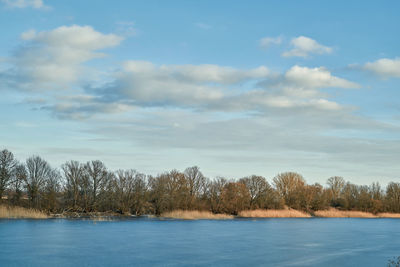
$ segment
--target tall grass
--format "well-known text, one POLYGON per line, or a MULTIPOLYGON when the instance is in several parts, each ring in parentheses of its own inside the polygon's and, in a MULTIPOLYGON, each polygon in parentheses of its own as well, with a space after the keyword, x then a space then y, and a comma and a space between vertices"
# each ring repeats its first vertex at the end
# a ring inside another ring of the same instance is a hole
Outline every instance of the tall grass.
POLYGON ((311 217, 311 215, 307 213, 293 209, 284 209, 280 210, 272 209, 259 209, 255 210, 248 210, 239 212, 239 216, 241 217, 258 218, 304 218, 311 217))
POLYGON ((400 218, 400 213, 379 213, 376 215, 380 218, 400 218))
POLYGON ((0 218, 19 218, 40 219, 44 219, 49 217, 49 216, 42 212, 34 209, 28 209, 20 207, 14 207, 1 205, 0 208, 0 218))
POLYGON ((347 211, 339 210, 332 208, 330 208, 332 209, 315 211, 314 214, 317 217, 336 218, 377 218, 377 216, 373 214, 368 212, 356 211, 347 211))
POLYGON ((207 211, 187 210, 173 210, 175 211, 166 212, 162 214, 161 213, 161 217, 169 218, 182 219, 188 220, 209 219, 230 219, 235 218, 231 215, 225 214, 215 214, 211 212, 207 211))

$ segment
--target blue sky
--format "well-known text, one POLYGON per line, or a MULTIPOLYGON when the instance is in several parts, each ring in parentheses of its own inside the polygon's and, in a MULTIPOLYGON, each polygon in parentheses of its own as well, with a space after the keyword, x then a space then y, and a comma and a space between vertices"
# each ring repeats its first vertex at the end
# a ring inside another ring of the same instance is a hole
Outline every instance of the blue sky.
POLYGON ((302 173, 308 182, 324 183, 329 176, 338 175, 358 184, 368 184, 375 180, 385 184, 400 177, 400 98, 399 1, 335 1, 330 3, 319 1, 158 1, 103 1, 0 0, 0 20, 2 38, 0 44, 0 147, 9 148, 21 161, 33 154, 40 154, 56 167, 70 159, 80 160, 101 159, 110 169, 133 168, 149 174, 196 165, 209 177, 222 176, 234 179, 254 173, 270 179, 279 172, 294 171, 302 173))

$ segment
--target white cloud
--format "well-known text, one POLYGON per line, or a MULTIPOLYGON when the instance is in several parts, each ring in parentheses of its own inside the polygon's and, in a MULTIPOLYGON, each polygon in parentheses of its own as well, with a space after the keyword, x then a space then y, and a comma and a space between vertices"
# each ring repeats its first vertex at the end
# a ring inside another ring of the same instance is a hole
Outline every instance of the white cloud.
POLYGON ((134 22, 132 21, 120 21, 116 23, 117 27, 116 31, 121 35, 128 37, 129 37, 133 36, 137 34, 137 30, 134 22))
POLYGON ((32 30, 29 30, 25 32, 22 33, 20 37, 23 40, 30 40, 34 39, 37 33, 36 32, 34 29, 30 29, 32 30))
POLYGON ((94 30, 91 26, 83 26, 74 25, 70 26, 62 26, 51 31, 45 31, 37 33, 30 31, 28 33, 24 33, 20 36, 25 40, 33 41, 47 45, 51 47, 66 47, 75 49, 88 51, 101 49, 118 45, 122 40, 122 38, 116 35, 112 34, 103 34, 94 30))
POLYGON ((328 95, 318 90, 326 87, 343 88, 354 88, 359 87, 356 83, 334 76, 325 68, 309 68, 296 65, 280 75, 272 74, 266 66, 260 66, 255 68, 243 69, 210 64, 192 65, 157 65, 148 61, 127 61, 123 63, 121 69, 115 72, 105 72, 102 79, 110 81, 105 84, 95 85, 95 81, 85 80, 86 87, 82 88, 82 83, 75 83, 81 76, 86 76, 84 63, 92 59, 105 56, 99 50, 118 45, 123 38, 114 34, 104 34, 96 31, 89 26, 63 26, 50 31, 37 32, 30 30, 21 34, 21 39, 25 41, 25 46, 13 57, 17 76, 14 83, 29 89, 76 88, 69 93, 70 97, 62 96, 62 92, 53 95, 46 104, 39 104, 43 109, 49 110, 59 118, 85 119, 95 114, 124 113, 132 108, 141 107, 166 107, 226 113, 244 112, 269 113, 279 114, 283 109, 287 112, 336 112, 345 109, 340 104, 330 100, 328 95))
POLYGON ((282 43, 282 37, 278 36, 280 37, 265 37, 263 38, 259 41, 260 47, 264 48, 268 48, 272 45, 278 45, 282 43))
POLYGON ((122 103, 114 102, 107 102, 100 98, 92 95, 82 94, 81 95, 61 96, 56 98, 56 103, 49 105, 43 105, 40 109, 48 110, 55 116, 61 119, 83 120, 88 118, 92 116, 96 113, 108 114, 121 113, 126 112, 134 108, 130 105, 122 103))
POLYGON ((286 112, 300 116, 300 114, 305 113, 310 114, 344 110, 345 108, 341 105, 337 103, 321 97, 318 95, 311 97, 306 97, 303 95, 296 95, 288 93, 284 90, 275 91, 259 90, 255 89, 233 97, 228 97, 215 108, 225 111, 257 111, 266 114, 272 114, 279 116, 286 112))
POLYGON ((0 0, 3 3, 7 6, 13 8, 24 8, 31 7, 37 9, 44 8, 46 7, 43 2, 43 0, 0 0))
POLYGON ((333 49, 330 47, 319 44, 319 43, 312 39, 304 36, 300 36, 291 40, 291 44, 293 47, 293 49, 289 51, 284 52, 281 56, 288 57, 307 57, 312 54, 327 54, 331 53, 333 49))
POLYGON ((262 66, 252 69, 237 69, 215 65, 158 65, 145 61, 127 61, 123 66, 122 70, 116 73, 114 82, 103 88, 91 88, 91 93, 96 94, 105 99, 117 102, 122 101, 127 105, 161 107, 166 106, 207 111, 240 112, 254 111, 264 113, 279 109, 295 110, 299 112, 322 111, 335 111, 345 109, 341 105, 330 100, 328 95, 319 91, 319 89, 328 87, 341 88, 355 88, 359 85, 333 75, 324 68, 311 68, 294 66, 285 73, 276 78, 272 76, 266 67, 262 66))
POLYGON ((361 87, 357 84, 341 78, 333 76, 331 74, 328 70, 322 67, 316 68, 301 67, 301 66, 296 65, 291 68, 285 73, 285 80, 290 83, 301 87, 312 88, 325 88, 329 87, 346 88, 358 88, 361 87))
POLYGON ((44 89, 48 87, 52 87, 56 84, 61 85, 66 85, 79 79, 80 75, 84 73, 84 68, 82 64, 92 59, 105 56, 105 54, 97 52, 99 50, 117 45, 122 41, 122 37, 112 34, 105 34, 95 31, 91 26, 82 26, 74 25, 72 26, 63 26, 50 31, 37 32, 33 30, 30 30, 21 34, 21 39, 25 41, 26 45, 18 51, 13 60, 17 70, 18 78, 26 83, 24 86, 31 90, 44 89))
POLYGON ((199 28, 204 30, 208 30, 212 28, 212 26, 206 23, 201 22, 197 22, 196 24, 195 22, 195 26, 199 28))
MULTIPOLYGON (((86 94, 75 97, 59 97, 54 105, 46 105, 43 109, 50 110, 56 117, 74 119, 86 119, 96 114, 125 113, 131 108, 149 107, 194 110, 208 112, 220 112, 228 114, 234 114, 244 112, 255 112, 261 114, 274 114, 279 117, 285 114, 319 114, 319 116, 333 112, 343 112, 347 108, 331 100, 327 94, 321 93, 318 89, 328 87, 344 87, 356 85, 350 82, 331 75, 328 71, 322 68, 311 69, 295 66, 290 69, 279 78, 279 83, 271 83, 259 88, 258 82, 272 79, 267 68, 263 66, 252 69, 237 69, 215 65, 158 65, 145 61, 129 61, 124 63, 121 70, 114 74, 114 81, 105 86, 87 88, 86 94)), ((261 87, 264 83, 259 83, 261 87)))
POLYGON ((387 58, 383 58, 374 62, 370 62, 366 63, 363 67, 364 69, 372 72, 380 76, 387 78, 391 77, 395 77, 399 78, 400 76, 400 58, 389 59, 387 58))
POLYGON ((110 87, 107 92, 114 94, 118 93, 125 97, 128 97, 138 104, 145 105, 178 105, 199 107, 211 101, 217 101, 223 98, 227 93, 225 87, 238 85, 238 83, 265 78, 269 75, 269 71, 264 65, 254 69, 242 70, 215 65, 165 65, 157 66, 150 62, 142 61, 129 61, 124 63, 122 71, 116 74, 116 88, 110 87))

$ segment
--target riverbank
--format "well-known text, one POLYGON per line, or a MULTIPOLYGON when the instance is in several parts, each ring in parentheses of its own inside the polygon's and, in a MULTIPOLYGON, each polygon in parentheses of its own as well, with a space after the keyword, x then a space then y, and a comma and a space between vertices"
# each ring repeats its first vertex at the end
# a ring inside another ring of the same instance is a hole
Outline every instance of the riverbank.
POLYGON ((161 214, 160 218, 169 218, 191 220, 208 219, 215 220, 241 218, 309 218, 313 217, 330 218, 400 218, 400 213, 381 213, 375 214, 367 212, 357 211, 348 211, 333 209, 333 208, 326 210, 321 210, 310 213, 305 212, 293 209, 261 209, 240 211, 237 216, 226 214, 217 214, 207 211, 185 210, 177 210, 161 214))
MULTIPOLYGON (((199 220, 203 219, 208 220, 227 220, 237 218, 309 218, 313 217, 328 218, 400 218, 400 213, 379 213, 375 214, 367 212, 338 210, 333 208, 325 210, 320 210, 309 213, 293 209, 285 208, 287 209, 261 209, 240 211, 237 216, 235 216, 228 214, 216 214, 209 211, 189 210, 178 210, 162 213, 158 218, 192 220, 199 220)), ((76 219, 83 219, 99 221, 106 221, 136 217, 129 214, 123 214, 112 212, 65 212, 57 214, 47 214, 38 210, 20 207, 0 205, 0 219, 46 219, 53 218, 76 219)), ((145 217, 158 217, 154 215, 145 215, 145 217)))
POLYGON ((281 210, 273 209, 264 210, 260 209, 256 209, 258 210, 248 210, 239 212, 238 216, 240 217, 251 218, 305 218, 312 217, 311 214, 300 211, 293 209, 279 209, 281 210))
POLYGON ((229 219, 233 219, 234 217, 233 215, 223 214, 215 214, 209 211, 205 211, 189 210, 188 211, 182 210, 177 210, 169 212, 168 212, 161 214, 161 217, 168 218, 181 219, 190 220, 207 219, 220 220, 229 219))
POLYGON ((349 211, 339 210, 332 208, 330 208, 332 209, 315 211, 314 214, 315 217, 334 218, 400 218, 400 214, 398 213, 379 213, 375 214, 367 212, 357 211, 349 211))
POLYGON ((0 205, 0 218, 11 219, 46 219, 51 217, 48 215, 38 210, 33 209, 29 209, 21 207, 15 207, 0 205))

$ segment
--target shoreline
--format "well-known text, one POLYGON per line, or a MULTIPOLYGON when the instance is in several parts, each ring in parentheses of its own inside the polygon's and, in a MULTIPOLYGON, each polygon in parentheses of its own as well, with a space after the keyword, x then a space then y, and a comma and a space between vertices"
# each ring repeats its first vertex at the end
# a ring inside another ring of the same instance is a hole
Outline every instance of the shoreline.
POLYGON ((221 220, 244 219, 279 218, 357 218, 376 219, 385 218, 400 219, 400 213, 390 213, 384 212, 375 214, 361 211, 356 211, 338 210, 333 208, 325 210, 319 210, 309 213, 293 209, 261 209, 240 211, 237 215, 233 215, 222 213, 217 214, 209 211, 193 210, 176 210, 164 213, 158 216, 149 214, 137 215, 114 213, 116 212, 70 212, 47 214, 41 211, 33 209, 29 209, 21 207, 9 207, 2 205, 0 207, 0 219, 78 219, 98 221, 104 221, 134 218, 176 219, 187 220, 221 220))

